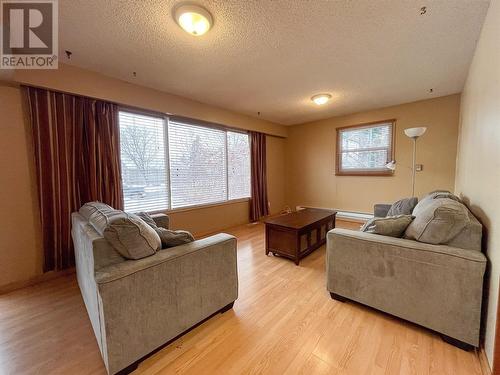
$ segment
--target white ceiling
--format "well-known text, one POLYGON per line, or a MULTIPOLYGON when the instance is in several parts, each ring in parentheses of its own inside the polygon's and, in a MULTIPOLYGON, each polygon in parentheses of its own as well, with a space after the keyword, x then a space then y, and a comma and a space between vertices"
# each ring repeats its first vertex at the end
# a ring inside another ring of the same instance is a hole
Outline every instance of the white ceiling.
POLYGON ((60 50, 72 50, 73 55, 69 63, 61 53, 61 61, 125 80, 253 116, 284 124, 295 124, 380 107, 461 92, 489 2, 481 0, 339 0, 335 1, 311 0, 235 0, 229 1, 199 0, 214 16, 214 27, 203 37, 194 37, 181 30, 172 18, 171 11, 177 0, 59 0, 60 50), (313 104, 309 97, 320 92, 331 92, 334 100, 321 108, 313 104), (427 6, 427 14, 420 15, 421 6, 427 6))

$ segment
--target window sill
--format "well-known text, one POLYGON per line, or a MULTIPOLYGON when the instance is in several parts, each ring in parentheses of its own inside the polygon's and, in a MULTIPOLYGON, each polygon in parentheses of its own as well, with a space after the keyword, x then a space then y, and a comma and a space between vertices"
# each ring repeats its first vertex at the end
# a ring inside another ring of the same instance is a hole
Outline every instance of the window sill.
POLYGON ((243 198, 224 201, 205 204, 196 205, 164 210, 151 211, 150 214, 162 213, 167 214, 172 214, 181 212, 185 212, 203 209, 234 204, 248 202, 250 201, 250 197, 246 198, 243 198))
POLYGON ((390 171, 375 171, 371 172, 369 171, 349 172, 339 171, 334 174, 337 176, 361 176, 361 177, 365 176, 386 177, 390 177, 394 175, 394 171, 388 170, 390 171))

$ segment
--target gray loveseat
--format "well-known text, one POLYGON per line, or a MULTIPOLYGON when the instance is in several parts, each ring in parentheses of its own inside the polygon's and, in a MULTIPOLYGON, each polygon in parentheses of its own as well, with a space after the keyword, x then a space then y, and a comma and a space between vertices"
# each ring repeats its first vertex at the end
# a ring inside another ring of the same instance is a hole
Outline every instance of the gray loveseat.
MULTIPOLYGON (((127 260, 121 256, 89 221, 88 212, 80 210, 81 213, 72 213, 72 234, 75 250, 77 276, 78 282, 106 368, 110 375, 125 369, 130 370, 136 365, 137 361, 218 311, 223 312, 230 308, 238 295, 236 238, 227 234, 220 234, 175 247, 158 251, 153 255, 137 260, 127 260)), ((169 221, 165 214, 153 217, 158 226, 168 228, 169 221)))
MULTIPOLYGON (((464 349, 479 346, 479 340, 483 279, 487 260, 481 250, 481 225, 467 208, 465 225, 458 234, 452 233, 452 238, 446 239, 446 244, 437 244, 420 242, 413 239, 391 237, 357 231, 341 229, 334 229, 327 234, 327 288, 333 298, 343 301, 352 300, 423 326, 442 334, 444 340, 464 349)), ((444 201, 436 201, 437 194, 432 194, 422 200, 413 211, 415 223, 420 215, 428 215, 431 221, 439 219, 432 211, 437 206, 457 206, 448 199, 444 201)), ((385 216, 390 206, 377 205, 375 209, 378 216, 385 216)), ((412 231, 424 231, 432 226, 418 221, 412 231)), ((443 221, 432 223, 438 226, 443 225, 443 221)), ((434 241, 435 233, 428 238, 434 241)))

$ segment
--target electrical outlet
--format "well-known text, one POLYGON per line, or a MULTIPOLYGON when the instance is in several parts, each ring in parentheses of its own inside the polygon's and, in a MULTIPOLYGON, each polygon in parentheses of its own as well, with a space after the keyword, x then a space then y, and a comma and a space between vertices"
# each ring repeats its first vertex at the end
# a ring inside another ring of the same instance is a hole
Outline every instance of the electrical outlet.
POLYGON ((418 172, 424 171, 423 170, 423 164, 416 164, 415 168, 416 167, 415 171, 416 170, 418 172))

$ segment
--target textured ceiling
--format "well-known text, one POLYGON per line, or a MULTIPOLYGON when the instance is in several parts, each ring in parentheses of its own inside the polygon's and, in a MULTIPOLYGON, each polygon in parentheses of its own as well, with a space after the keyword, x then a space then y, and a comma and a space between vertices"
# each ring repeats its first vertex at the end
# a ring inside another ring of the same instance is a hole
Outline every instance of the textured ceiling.
POLYGON ((199 0, 215 16, 212 31, 201 37, 194 37, 181 30, 172 18, 171 11, 177 0, 65 0, 59 2, 60 49, 74 52, 69 62, 62 53, 61 61, 125 80, 238 112, 261 118, 283 124, 295 124, 363 110, 461 92, 489 2, 478 0, 429 0, 425 1, 387 0, 326 1, 318 0, 238 0, 227 1, 199 0), (310 102, 311 95, 326 91, 333 95, 333 100, 322 108, 310 102), (422 5, 428 7, 425 15, 420 14, 422 5))

